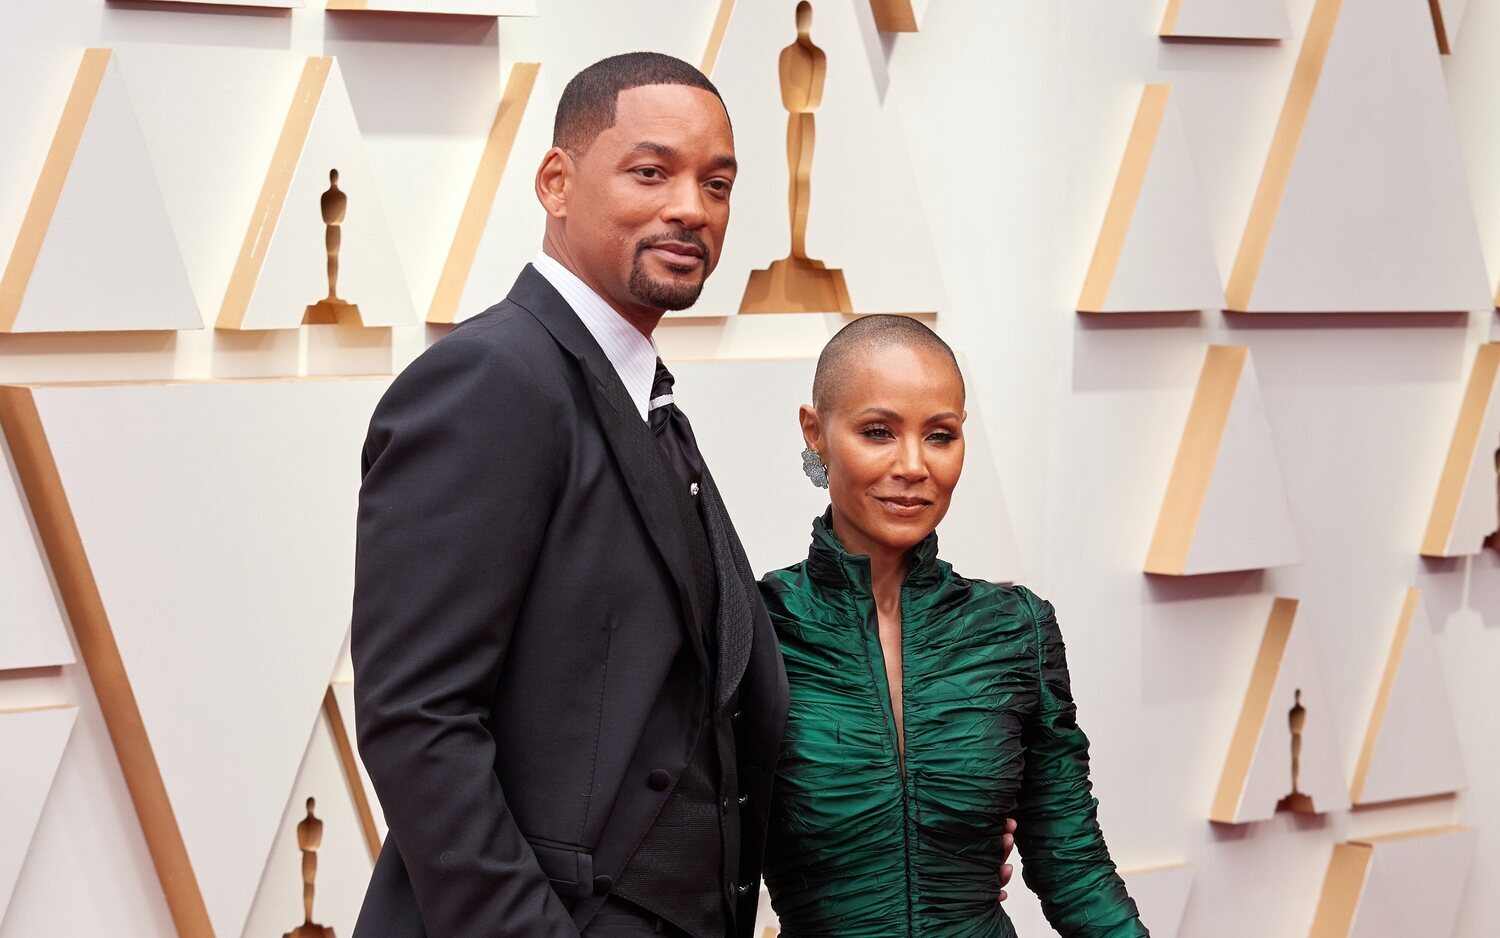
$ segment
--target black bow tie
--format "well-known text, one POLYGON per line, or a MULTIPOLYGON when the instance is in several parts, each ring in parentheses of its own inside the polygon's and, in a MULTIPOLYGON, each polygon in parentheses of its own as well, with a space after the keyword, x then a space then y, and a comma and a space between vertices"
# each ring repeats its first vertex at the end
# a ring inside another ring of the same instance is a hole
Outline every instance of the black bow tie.
POLYGON ((656 372, 651 394, 648 417, 649 424, 668 462, 695 496, 703 474, 703 461, 688 419, 675 403, 673 393, 674 378, 659 357, 656 363, 656 372))

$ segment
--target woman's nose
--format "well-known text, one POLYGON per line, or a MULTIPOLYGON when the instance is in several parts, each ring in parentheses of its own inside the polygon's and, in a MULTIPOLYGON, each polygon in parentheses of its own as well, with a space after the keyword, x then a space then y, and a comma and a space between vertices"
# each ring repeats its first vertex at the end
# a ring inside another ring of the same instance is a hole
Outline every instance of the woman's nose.
POLYGON ((910 481, 923 481, 928 475, 921 440, 904 440, 899 444, 894 472, 894 476, 910 481))

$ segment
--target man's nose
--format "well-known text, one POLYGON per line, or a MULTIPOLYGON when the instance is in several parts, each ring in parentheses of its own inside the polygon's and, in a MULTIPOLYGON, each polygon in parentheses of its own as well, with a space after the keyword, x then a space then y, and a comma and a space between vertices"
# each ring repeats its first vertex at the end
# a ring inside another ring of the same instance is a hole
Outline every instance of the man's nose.
POLYGON ((670 197, 664 207, 663 220, 691 230, 703 227, 707 223, 708 217, 702 190, 695 180, 684 179, 673 184, 670 190, 670 197))

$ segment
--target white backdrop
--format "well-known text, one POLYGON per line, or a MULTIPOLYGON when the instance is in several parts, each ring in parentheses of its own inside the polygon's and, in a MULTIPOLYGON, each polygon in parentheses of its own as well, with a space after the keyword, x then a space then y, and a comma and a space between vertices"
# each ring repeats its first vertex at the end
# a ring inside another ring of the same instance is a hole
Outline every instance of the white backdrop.
MULTIPOLYGON (((1167 0, 931 3, 918 34, 878 35, 863 0, 821 0, 852 9, 853 33, 814 36, 836 68, 857 70, 901 132, 911 177, 888 182, 920 200, 926 220, 874 213, 814 252, 879 255, 907 239, 936 264, 937 328, 965 354, 973 410, 983 418, 993 462, 965 480, 996 479, 983 500, 1011 522, 1023 581, 1058 606, 1108 840, 1122 868, 1188 863, 1193 879, 1180 934, 1218 937, 1306 934, 1333 846, 1348 839, 1458 823, 1478 828, 1476 855, 1453 934, 1485 938, 1500 931, 1500 757, 1492 717, 1500 708, 1500 556, 1424 562, 1417 554, 1477 343, 1499 336, 1491 307, 1446 313, 1223 314, 1217 311, 1083 316, 1073 312, 1144 83, 1169 82, 1183 121, 1222 278, 1232 269, 1315 0, 1285 0, 1292 37, 1280 43, 1165 43, 1156 34, 1167 0), (1447 797, 1225 828, 1207 818, 1273 596, 1299 598, 1298 627, 1310 629, 1345 772, 1355 765, 1406 588, 1423 588, 1466 760, 1469 790, 1447 797), (1302 550, 1299 566, 1174 580, 1140 572, 1207 344, 1250 346, 1302 550)), ((0 1, 0 252, 16 236, 83 49, 114 47, 205 325, 201 332, 0 336, 0 382, 285 376, 307 371, 299 330, 238 335, 211 329, 305 56, 337 56, 417 311, 428 308, 510 64, 534 60, 563 76, 608 53, 647 47, 700 61, 719 3, 708 0, 538 0, 539 17, 497 19, 324 13, 318 0, 294 12, 98 0, 0 1)), ((79 712, 0 926, 0 936, 171 935, 171 918, 83 662, 62 645, 50 665, 0 672, 0 710, 72 704, 79 712)), ((1500 259, 1500 0, 1468 0, 1441 67, 1490 290, 1500 259)), ((244 934, 287 931, 300 922, 294 826, 304 790, 317 792, 330 837, 355 831, 322 719, 312 712, 294 729, 308 753, 244 934)), ((817 316, 691 319, 665 323, 658 339, 668 359, 809 357, 837 324, 817 316)), ((318 916, 347 935, 360 893, 362 854, 344 842, 325 848, 318 916)), ((0 629, 38 630, 26 647, 58 647, 55 589, 38 583, 0 597, 0 629)), ((1345 16, 1375 17, 1436 59, 1427 5, 1419 0, 1344 0, 1345 16)), ((737 203, 729 238, 782 245, 784 201, 737 203)), ((859 201, 818 196, 856 182, 877 210, 884 196, 858 169, 820 161, 814 166, 812 211, 859 201)), ((1373 150, 1346 158, 1400 160, 1420 144, 1396 121, 1367 129, 1373 150)), ((398 368, 438 333, 413 322, 379 339, 398 368)), ((819 144, 865 131, 827 108, 817 116, 819 144)), ((515 153, 503 186, 525 185, 540 153, 515 153)), ((1353 229, 1329 276, 1348 270, 1368 246, 1353 229)), ((0 557, 35 548, 23 526, 8 524, 0 557)), ((211 475, 213 466, 161 452, 161 466, 211 475)), ((788 532, 777 565, 798 559, 806 528, 788 532)), ((722 445, 758 455, 762 440, 721 434, 722 445)), ((715 274, 737 283, 770 255, 715 274)), ((183 697, 180 707, 201 715, 219 702, 183 697)), ((752 498, 729 504, 751 524, 752 498)), ((703 406, 694 421, 734 420, 703 406)), ((1434 105, 1394 100, 1388 114, 1434 105)), ((237 543, 216 545, 233 565, 237 543)), ((532 101, 547 122, 553 101, 532 101)))

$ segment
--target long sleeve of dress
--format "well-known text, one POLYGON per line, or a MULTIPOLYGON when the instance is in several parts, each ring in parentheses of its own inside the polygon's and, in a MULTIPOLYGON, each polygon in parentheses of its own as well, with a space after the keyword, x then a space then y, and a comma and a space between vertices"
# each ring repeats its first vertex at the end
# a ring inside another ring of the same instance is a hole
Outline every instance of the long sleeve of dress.
POLYGON ((1050 925, 1066 938, 1132 938, 1149 935, 1111 859, 1097 820, 1097 799, 1093 798, 1088 771, 1088 740, 1076 722, 1062 638, 1051 604, 1022 589, 1035 622, 1040 689, 1039 704, 1024 732, 1025 758, 1024 778, 1016 810, 1016 839, 1024 862, 1023 873, 1027 886, 1038 896, 1050 925))

